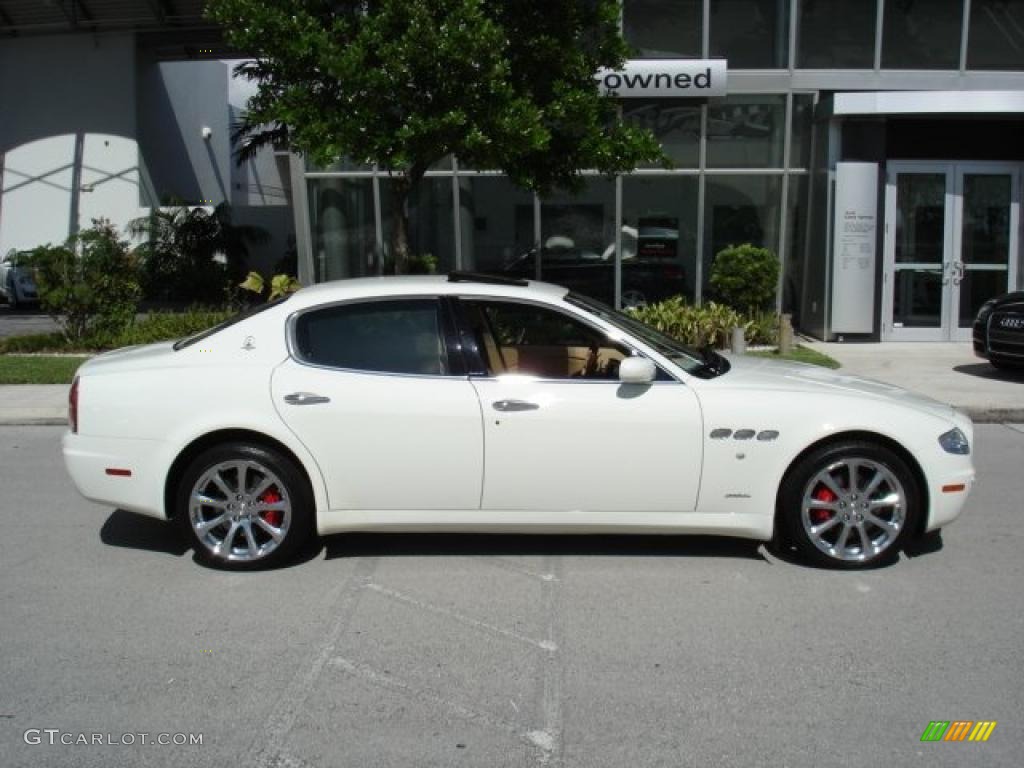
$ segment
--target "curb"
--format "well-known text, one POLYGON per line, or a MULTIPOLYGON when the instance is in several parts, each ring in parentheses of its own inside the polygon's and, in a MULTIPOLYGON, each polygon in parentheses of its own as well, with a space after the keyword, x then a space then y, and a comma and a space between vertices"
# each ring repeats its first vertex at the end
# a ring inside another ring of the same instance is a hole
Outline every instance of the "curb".
POLYGON ((1024 409, 1006 409, 975 407, 962 407, 954 406, 954 408, 970 417, 973 422, 977 424, 998 423, 1024 423, 1024 409))
POLYGON ((67 426, 68 422, 67 415, 59 417, 54 416, 32 417, 0 417, 0 426, 67 426))

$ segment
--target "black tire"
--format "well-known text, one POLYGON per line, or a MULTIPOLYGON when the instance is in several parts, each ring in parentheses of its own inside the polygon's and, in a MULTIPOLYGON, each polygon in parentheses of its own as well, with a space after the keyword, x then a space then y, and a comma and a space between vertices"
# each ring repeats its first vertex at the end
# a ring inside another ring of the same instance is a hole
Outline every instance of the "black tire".
POLYGON ((785 476, 779 495, 777 522, 785 541, 793 546, 804 559, 816 565, 839 569, 862 569, 892 562, 915 530, 921 511, 922 496, 913 472, 898 454, 882 444, 859 440, 848 440, 824 445, 810 452, 796 463, 785 476), (851 487, 851 474, 857 478, 851 487))
POLYGON ((8 303, 11 310, 17 310, 20 306, 16 287, 12 279, 8 278, 7 287, 8 303))
POLYGON ((313 531, 313 497, 308 478, 294 460, 269 447, 246 443, 229 443, 209 448, 194 459, 182 475, 176 494, 176 518, 190 540, 198 560, 214 567, 235 570, 250 570, 280 566, 295 557, 313 531), (244 473, 244 488, 240 487, 239 476, 244 473))

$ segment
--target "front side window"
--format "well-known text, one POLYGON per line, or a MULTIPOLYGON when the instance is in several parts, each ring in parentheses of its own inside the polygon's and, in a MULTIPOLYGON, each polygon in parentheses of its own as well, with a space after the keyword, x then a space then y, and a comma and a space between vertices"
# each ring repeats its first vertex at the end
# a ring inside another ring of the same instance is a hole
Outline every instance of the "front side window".
POLYGON ((620 361, 631 354, 629 348, 611 340, 600 331, 583 323, 564 313, 535 305, 510 302, 463 301, 463 315, 489 375, 523 374, 558 380, 563 379, 617 380, 620 361))
POLYGON ((296 320, 294 337, 296 355, 304 362, 329 367, 380 373, 420 375, 446 375, 449 369, 441 326, 439 302, 432 299, 411 299, 338 305, 304 313, 296 320))

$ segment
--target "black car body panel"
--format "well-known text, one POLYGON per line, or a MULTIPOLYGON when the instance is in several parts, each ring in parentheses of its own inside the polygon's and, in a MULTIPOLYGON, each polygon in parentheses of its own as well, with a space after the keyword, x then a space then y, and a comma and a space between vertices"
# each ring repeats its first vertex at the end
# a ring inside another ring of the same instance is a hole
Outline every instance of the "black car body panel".
POLYGON ((1024 290, 1001 295, 985 303, 979 312, 973 327, 973 347, 976 355, 989 360, 995 365, 1000 366, 1024 368, 1024 290))

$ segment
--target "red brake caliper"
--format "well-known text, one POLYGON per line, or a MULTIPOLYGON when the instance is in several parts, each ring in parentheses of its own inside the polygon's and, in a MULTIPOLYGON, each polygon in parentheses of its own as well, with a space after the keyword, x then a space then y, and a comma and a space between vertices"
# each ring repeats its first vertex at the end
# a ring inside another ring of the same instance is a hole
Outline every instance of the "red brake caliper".
MULTIPOLYGON (((283 510, 269 510, 263 513, 264 520, 271 525, 278 528, 283 522, 283 510)), ((264 494, 259 497, 259 501, 266 504, 274 504, 282 501, 282 497, 274 490, 267 490, 264 494)))
MULTIPOLYGON (((813 497, 815 500, 826 503, 834 502, 838 497, 827 487, 822 485, 814 492, 813 497)), ((826 522, 832 517, 832 511, 821 508, 815 508, 810 511, 811 522, 816 525, 826 522)))

